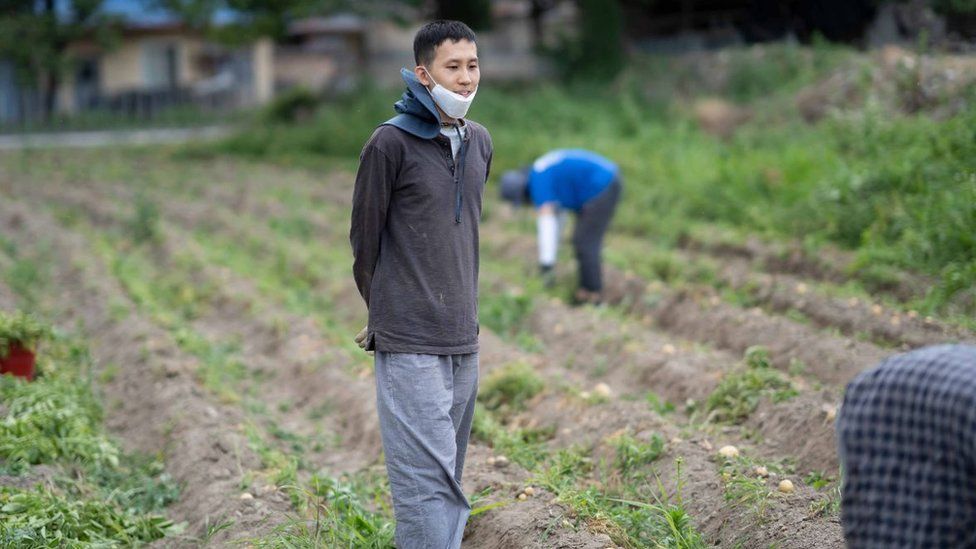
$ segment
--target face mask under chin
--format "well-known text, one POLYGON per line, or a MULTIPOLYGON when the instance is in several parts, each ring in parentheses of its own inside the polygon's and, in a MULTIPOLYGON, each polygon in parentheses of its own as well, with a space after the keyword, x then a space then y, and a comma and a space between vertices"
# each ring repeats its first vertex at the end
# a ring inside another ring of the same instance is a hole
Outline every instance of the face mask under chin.
POLYGON ((452 118, 463 118, 466 114, 477 92, 477 87, 472 93, 466 97, 451 91, 438 84, 431 75, 429 70, 423 68, 427 73, 428 77, 434 84, 433 88, 428 90, 431 96, 435 102, 446 115, 452 118))

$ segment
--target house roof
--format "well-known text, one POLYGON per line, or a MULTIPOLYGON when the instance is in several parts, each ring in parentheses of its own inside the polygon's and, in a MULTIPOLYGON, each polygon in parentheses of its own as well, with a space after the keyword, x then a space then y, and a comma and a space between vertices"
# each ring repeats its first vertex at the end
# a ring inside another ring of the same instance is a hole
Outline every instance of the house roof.
POLYGON ((287 31, 290 36, 297 36, 315 34, 344 34, 365 32, 366 22, 362 17, 354 14, 338 14, 333 16, 321 17, 310 17, 297 20, 289 24, 287 31))

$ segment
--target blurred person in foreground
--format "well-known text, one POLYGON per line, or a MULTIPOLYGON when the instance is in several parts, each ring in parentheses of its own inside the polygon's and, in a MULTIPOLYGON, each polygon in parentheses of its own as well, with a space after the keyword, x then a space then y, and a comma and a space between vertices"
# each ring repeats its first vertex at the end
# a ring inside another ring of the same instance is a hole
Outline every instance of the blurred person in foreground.
POLYGON ((478 89, 480 76, 475 35, 465 24, 455 21, 435 21, 418 30, 414 40, 415 69, 400 71, 407 89, 395 106, 397 115, 377 128, 362 150, 354 191, 350 236, 354 256, 353 275, 368 309, 368 324, 355 338, 362 348, 373 351, 379 420, 396 521, 395 541, 399 549, 438 549, 459 547, 471 508, 461 488, 462 472, 478 386, 478 324, 477 305, 479 225, 483 193, 492 157, 492 142, 486 129, 464 117, 478 89))
POLYGON ((537 212, 538 257, 540 272, 547 287, 554 283, 558 245, 565 212, 570 211, 576 213, 576 223, 572 240, 579 270, 579 285, 574 295, 574 302, 581 304, 596 304, 602 302, 602 243, 619 201, 622 186, 618 165, 594 152, 580 149, 557 149, 539 157, 531 166, 506 172, 502 177, 500 190, 502 198, 517 206, 531 201, 537 212))
POLYGON ((859 374, 847 387, 837 423, 838 448, 843 472, 841 519, 847 546, 853 549, 925 547, 938 548, 976 548, 976 345, 939 345, 920 349, 888 358, 874 368, 859 374))

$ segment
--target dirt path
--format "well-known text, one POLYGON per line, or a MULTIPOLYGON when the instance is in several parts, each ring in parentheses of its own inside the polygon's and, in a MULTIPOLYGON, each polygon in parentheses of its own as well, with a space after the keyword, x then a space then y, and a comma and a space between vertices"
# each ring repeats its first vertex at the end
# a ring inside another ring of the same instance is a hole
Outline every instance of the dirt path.
POLYGON ((170 144, 204 140, 215 140, 226 136, 231 133, 231 128, 223 126, 210 126, 198 128, 170 128, 131 130, 85 131, 39 133, 0 135, 0 151, 14 151, 27 149, 62 148, 94 148, 124 145, 128 146, 135 145, 170 144))

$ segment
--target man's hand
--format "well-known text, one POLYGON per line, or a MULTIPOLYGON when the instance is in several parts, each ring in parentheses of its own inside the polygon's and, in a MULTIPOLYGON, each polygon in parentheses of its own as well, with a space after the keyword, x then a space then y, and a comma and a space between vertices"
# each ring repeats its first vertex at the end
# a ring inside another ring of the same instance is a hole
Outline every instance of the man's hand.
POLYGON ((362 328, 355 337, 355 341, 361 349, 366 350, 367 341, 368 325, 362 328))

